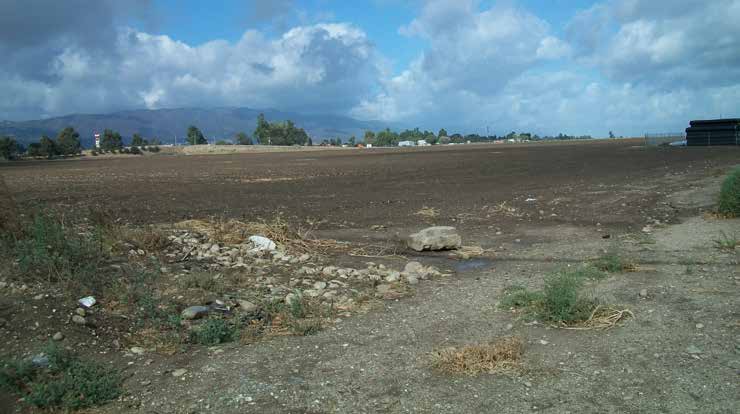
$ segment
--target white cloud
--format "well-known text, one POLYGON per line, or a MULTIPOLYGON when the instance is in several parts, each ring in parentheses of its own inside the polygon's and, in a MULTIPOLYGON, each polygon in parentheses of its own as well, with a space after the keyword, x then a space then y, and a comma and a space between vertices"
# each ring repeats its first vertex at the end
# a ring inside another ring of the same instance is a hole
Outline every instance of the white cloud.
POLYGON ((685 0, 665 1, 645 0, 603 1, 575 14, 565 29, 567 41, 557 37, 547 22, 522 9, 505 4, 481 10, 477 1, 432 0, 425 5, 417 18, 400 30, 403 35, 421 37, 430 45, 402 74, 384 80, 382 92, 354 108, 353 114, 364 117, 415 122, 423 126, 455 125, 467 130, 481 131, 483 125, 491 125, 499 133, 513 129, 552 134, 560 132, 604 136, 610 130, 622 135, 635 135, 650 131, 681 130, 694 118, 715 117, 738 108, 740 85, 740 0, 685 0))
POLYGON ((120 30, 113 52, 107 55, 93 54, 82 48, 68 47, 59 52, 49 70, 50 78, 40 89, 35 81, 16 82, 16 88, 33 87, 33 98, 28 100, 32 113, 59 114, 74 112, 100 112, 110 110, 143 107, 152 108, 212 105, 216 106, 231 105, 319 112, 342 112, 355 105, 375 85, 382 61, 364 32, 349 24, 318 24, 294 28, 273 39, 267 38, 259 31, 248 31, 235 43, 217 40, 194 47, 164 35, 154 35, 129 29, 120 30))

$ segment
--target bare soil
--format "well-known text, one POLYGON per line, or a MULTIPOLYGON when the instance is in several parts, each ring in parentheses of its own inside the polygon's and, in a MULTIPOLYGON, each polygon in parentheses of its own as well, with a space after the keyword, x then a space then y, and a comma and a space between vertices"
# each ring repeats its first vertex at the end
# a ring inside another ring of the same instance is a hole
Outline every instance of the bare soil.
MULTIPOLYGON (((124 397, 93 412, 222 413, 498 412, 729 413, 740 411, 738 375, 740 371, 740 256, 737 250, 718 249, 714 242, 722 233, 740 235, 740 219, 717 219, 711 214, 722 177, 740 158, 736 148, 643 148, 635 141, 525 145, 478 145, 437 148, 359 150, 198 156, 154 156, 143 158, 23 163, 0 166, 0 171, 23 208, 52 207, 83 218, 91 208, 133 224, 172 223, 191 218, 226 217, 269 220, 279 210, 296 225, 318 225, 315 236, 354 243, 395 242, 409 232, 433 224, 457 226, 466 245, 483 247, 484 253, 467 261, 438 252, 374 259, 396 269, 413 259, 453 274, 412 286, 410 296, 374 302, 367 311, 337 316, 333 324, 313 336, 279 336, 247 345, 236 342, 212 347, 194 346, 172 355, 150 352, 138 356, 112 346, 116 320, 103 316, 95 329, 70 324, 67 315, 76 307, 51 286, 0 289, 0 334, 5 340, 2 355, 29 354, 58 330, 66 334, 65 345, 115 366, 126 376, 124 397), (497 306, 506 287, 516 284, 539 289, 548 272, 585 262, 606 252, 614 252, 638 264, 636 272, 616 273, 586 286, 593 295, 631 310, 635 316, 609 331, 580 331, 561 329, 497 306), (522 337, 524 345, 517 372, 468 376, 442 372, 434 368, 434 353, 445 348, 488 343, 510 336, 522 337), (188 369, 182 377, 171 375, 178 368, 188 369)), ((322 259, 349 267, 362 259, 339 254, 322 259)), ((29 410, 4 395, 0 407, 5 412, 29 410)))

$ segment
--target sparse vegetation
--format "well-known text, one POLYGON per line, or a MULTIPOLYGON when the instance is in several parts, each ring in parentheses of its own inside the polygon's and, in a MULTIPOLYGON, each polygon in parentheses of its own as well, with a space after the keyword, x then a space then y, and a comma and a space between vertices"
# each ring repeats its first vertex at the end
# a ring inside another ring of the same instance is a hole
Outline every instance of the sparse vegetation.
POLYGON ((222 319, 212 319, 207 319, 207 320, 191 332, 190 337, 191 342, 204 345, 216 345, 221 343, 230 342, 236 338, 237 329, 226 321, 222 319))
POLYGON ((732 234, 722 231, 717 239, 714 240, 715 245, 718 249, 727 250, 732 250, 736 249, 736 247, 740 246, 740 240, 736 234, 732 234))
POLYGON ((554 322, 568 324, 587 320, 593 310, 597 305, 595 300, 585 297, 581 294, 580 289, 582 285, 582 280, 572 273, 558 273, 547 278, 545 282, 545 286, 543 290, 543 298, 540 311, 540 316, 545 319, 554 322))
POLYGON ((121 379, 116 371, 93 361, 84 360, 54 344, 50 344, 44 350, 42 360, 49 363, 35 363, 30 360, 14 360, 3 363, 0 372, 0 388, 23 398, 26 403, 44 409, 54 409, 75 410, 99 405, 117 398, 121 393, 121 379))
POLYGON ((447 348, 434 352, 432 356, 432 364, 438 370, 445 373, 454 374, 475 375, 486 373, 509 372, 517 369, 520 365, 520 361, 524 348, 522 339, 518 337, 508 337, 484 344, 478 344, 447 348))
POLYGON ((737 167, 732 170, 723 182, 720 192, 718 209, 720 213, 728 217, 736 217, 740 216, 740 167, 737 167))
POLYGON ((633 271, 635 270, 635 265, 630 261, 621 257, 617 254, 612 252, 602 256, 593 261, 593 265, 596 269, 604 272, 615 273, 633 271))
POLYGON ((101 234, 97 229, 90 234, 80 234, 65 226, 63 222, 45 213, 37 213, 18 238, 8 239, 4 242, 17 260, 22 273, 29 277, 34 277, 54 282, 71 283, 88 287, 98 286, 101 281, 98 272, 98 268, 106 256, 102 249, 101 234))
POLYGON ((596 280, 602 278, 603 273, 587 264, 573 270, 562 270, 549 275, 545 280, 544 288, 540 291, 531 291, 521 286, 512 286, 504 290, 504 297, 500 302, 500 307, 507 309, 519 309, 524 310, 526 316, 551 322, 564 327, 575 327, 584 329, 603 328, 611 327, 624 318, 632 314, 627 310, 618 310, 602 305, 598 299, 585 295, 582 288, 584 281, 589 279, 596 280))

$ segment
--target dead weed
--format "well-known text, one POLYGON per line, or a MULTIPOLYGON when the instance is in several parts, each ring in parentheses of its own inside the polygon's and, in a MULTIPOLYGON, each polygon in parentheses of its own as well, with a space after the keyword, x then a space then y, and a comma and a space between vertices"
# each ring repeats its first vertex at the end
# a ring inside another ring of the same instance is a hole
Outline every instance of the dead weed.
POLYGON ((520 360, 523 353, 523 342, 521 337, 506 337, 486 344, 473 344, 460 347, 451 347, 434 352, 432 356, 434 367, 441 372, 459 375, 477 375, 483 373, 492 373, 509 372, 518 370, 521 364, 520 360))

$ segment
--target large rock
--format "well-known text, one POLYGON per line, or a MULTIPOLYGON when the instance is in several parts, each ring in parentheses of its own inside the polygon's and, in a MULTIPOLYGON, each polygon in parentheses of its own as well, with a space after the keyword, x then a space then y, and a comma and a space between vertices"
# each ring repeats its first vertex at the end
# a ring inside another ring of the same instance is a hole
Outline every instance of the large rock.
POLYGON ((454 227, 442 226, 437 226, 425 229, 410 235, 407 240, 408 247, 417 251, 434 250, 432 251, 459 249, 462 245, 462 241, 460 236, 454 227))

